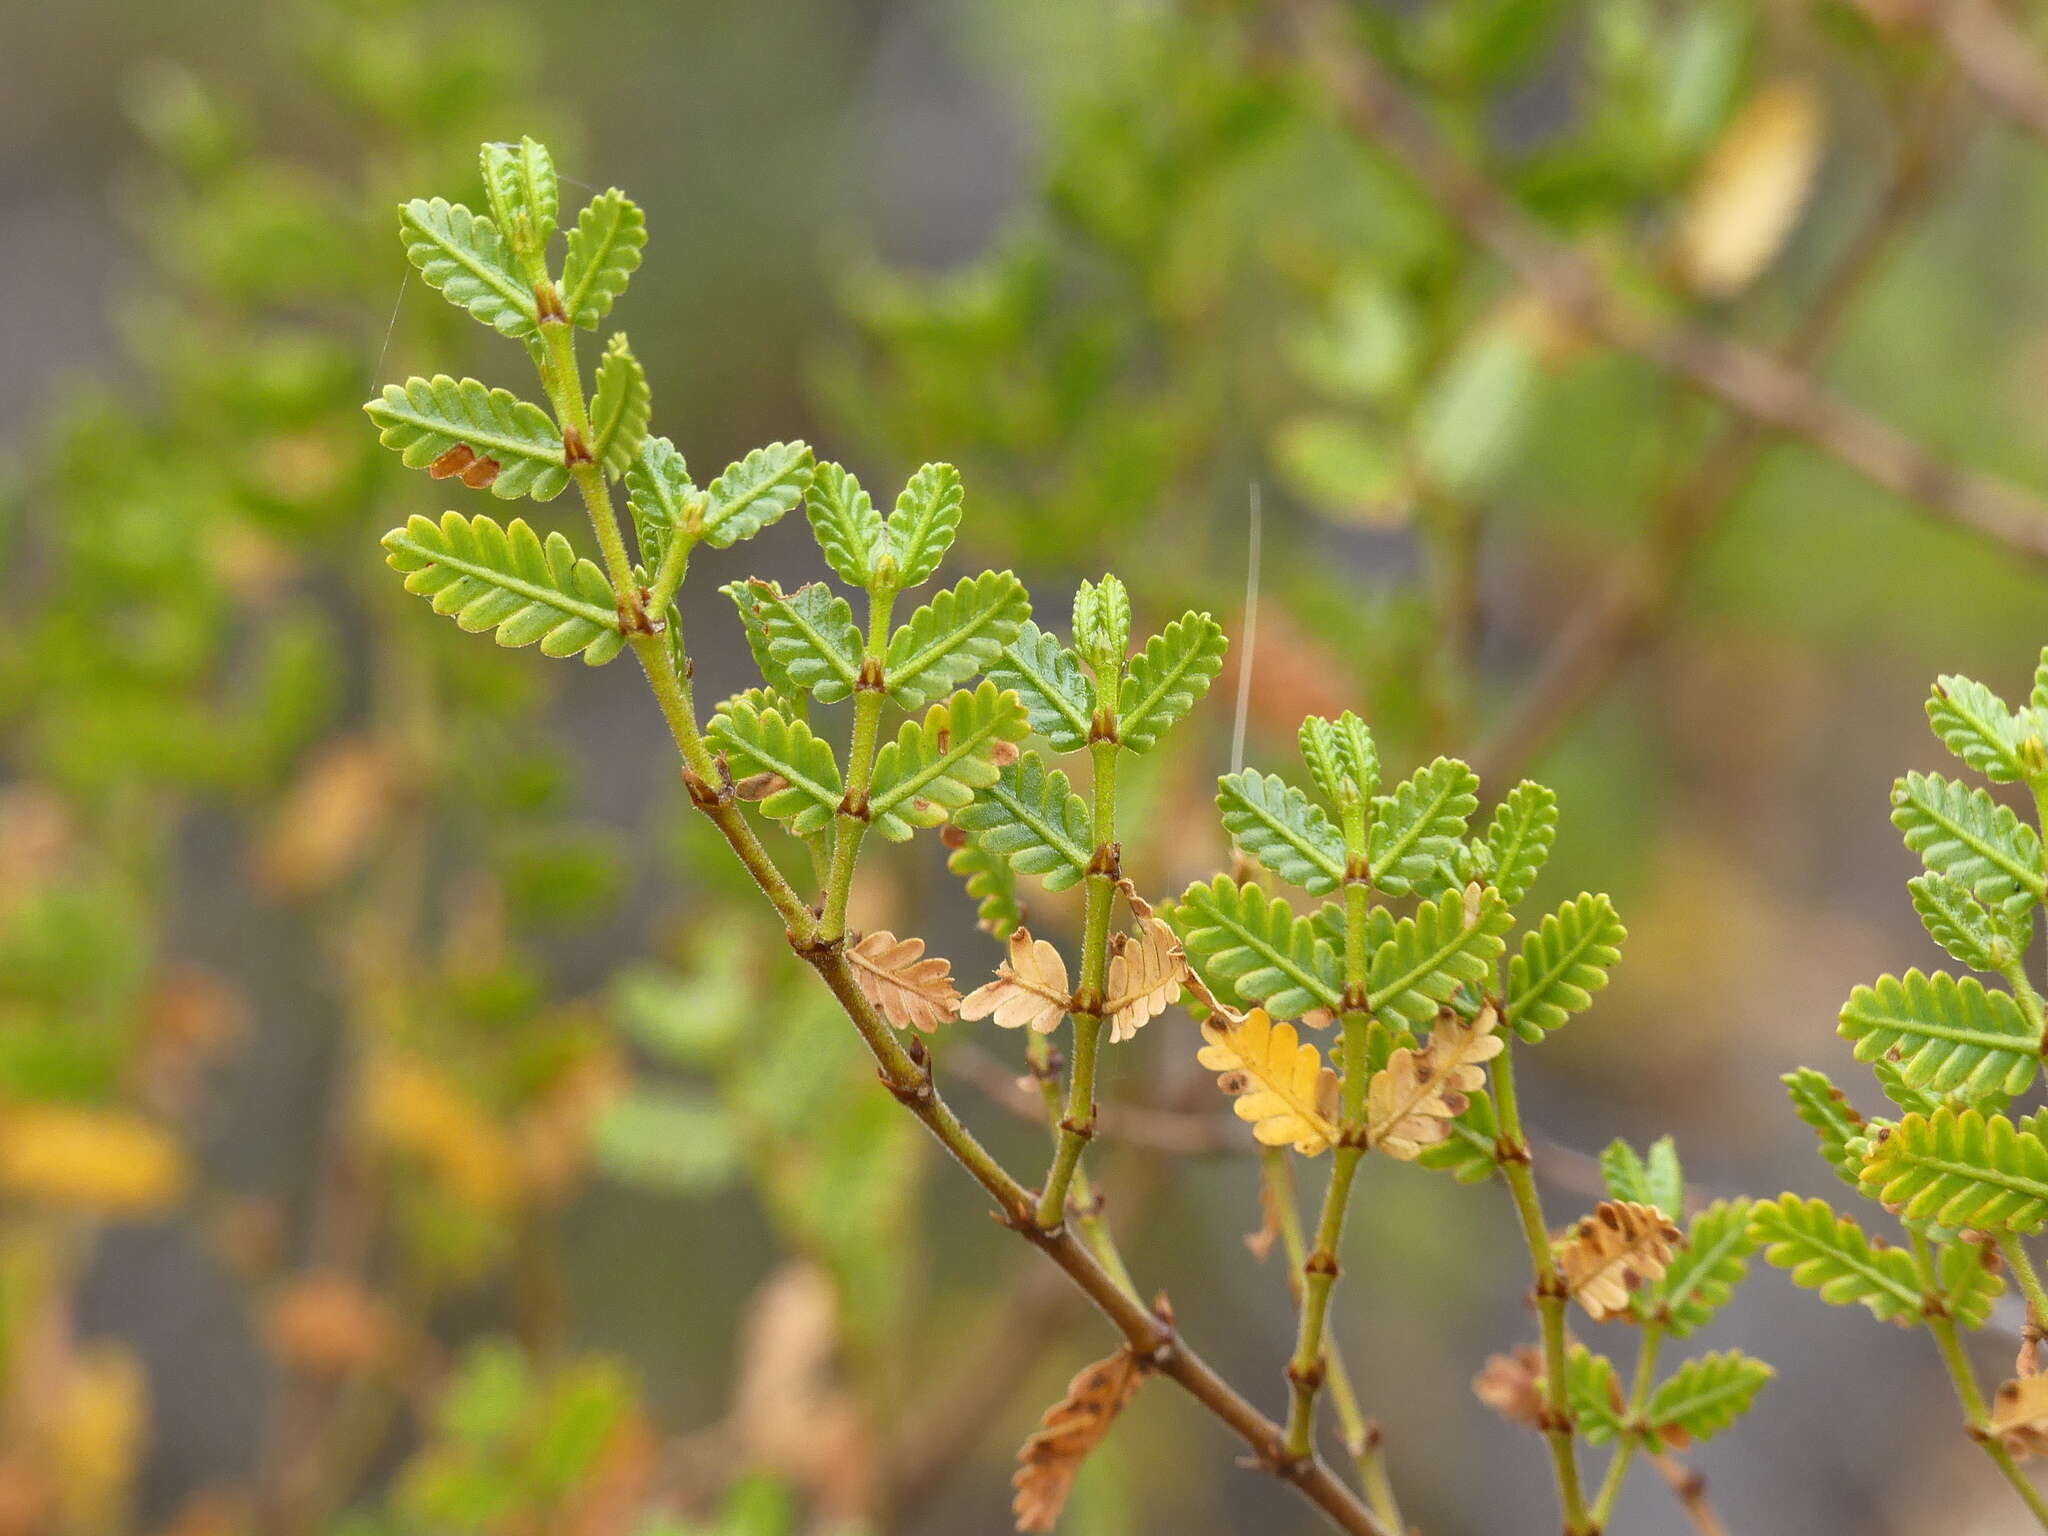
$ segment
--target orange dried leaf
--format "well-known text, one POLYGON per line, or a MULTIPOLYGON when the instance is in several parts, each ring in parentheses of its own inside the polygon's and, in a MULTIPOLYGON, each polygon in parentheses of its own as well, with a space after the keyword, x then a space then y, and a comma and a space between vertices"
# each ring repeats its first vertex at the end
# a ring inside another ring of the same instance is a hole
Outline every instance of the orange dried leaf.
POLYGON ((1680 1235, 1678 1227, 1656 1207, 1633 1202, 1603 1201, 1592 1214, 1580 1221, 1557 1252, 1568 1290, 1595 1322, 1631 1315, 1630 1299, 1636 1290, 1662 1277, 1680 1235))
POLYGON ((1473 1382, 1474 1393, 1483 1403, 1509 1422, 1540 1430, 1544 1421, 1543 1361, 1540 1353, 1533 1345, 1518 1346, 1510 1355, 1491 1355, 1473 1382))
POLYGON ((996 979, 972 991, 959 1005, 959 1017, 968 1020, 991 1018, 1003 1028, 1028 1027, 1042 1035, 1055 1029, 1070 1007, 1071 989, 1064 960, 1050 943, 1033 938, 1027 929, 1020 926, 1010 935, 1008 959, 999 966, 996 979))
POLYGON ((1144 1024, 1178 999, 1187 969, 1183 952, 1171 929, 1156 917, 1140 916, 1138 934, 1121 942, 1109 962, 1107 996, 1101 1012, 1111 1025, 1110 1039, 1114 1042, 1131 1038, 1144 1024))
POLYGON ((951 962, 943 957, 926 956, 924 940, 916 937, 899 938, 884 929, 866 935, 846 951, 861 991, 892 1026, 931 1032, 957 1017, 962 1000, 951 978, 951 962))
POLYGON ((2006 1381, 1996 1392, 1986 1428, 2014 1455, 2022 1458, 2048 1452, 2048 1375, 2038 1374, 2006 1381))
POLYGON ((1442 1014, 1426 1046, 1419 1050, 1403 1047, 1393 1052, 1386 1067, 1374 1075, 1368 1089, 1368 1126, 1371 1144, 1400 1160, 1411 1160, 1449 1136, 1451 1121, 1467 1107, 1467 1094, 1484 1086, 1483 1063, 1500 1053, 1504 1043, 1495 1032, 1498 1017, 1490 1005, 1469 1023, 1451 1013, 1442 1014))
POLYGON ((1274 1023, 1263 1009, 1255 1009, 1233 1024, 1219 1015, 1200 1026, 1206 1043, 1197 1054, 1200 1064, 1220 1073, 1219 1086, 1235 1097, 1234 1112, 1253 1126, 1255 1138, 1265 1145, 1291 1145, 1306 1156, 1322 1152, 1335 1142, 1338 1132, 1327 1108, 1335 1090, 1335 1075, 1323 1066, 1317 1047, 1302 1042, 1291 1023, 1274 1023))
POLYGON ((1065 1396, 1044 1413, 1041 1428, 1026 1440, 1019 1453, 1013 1507, 1018 1532, 1045 1532, 1053 1529, 1084 1459, 1102 1443, 1118 1415, 1135 1394, 1144 1377, 1139 1360, 1127 1346, 1081 1370, 1070 1382, 1065 1396))

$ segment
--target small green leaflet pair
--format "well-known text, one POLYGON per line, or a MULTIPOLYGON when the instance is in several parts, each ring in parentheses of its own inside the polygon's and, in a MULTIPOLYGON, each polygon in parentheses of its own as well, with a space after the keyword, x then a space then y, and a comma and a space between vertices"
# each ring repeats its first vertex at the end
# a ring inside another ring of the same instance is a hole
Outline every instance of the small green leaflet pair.
MULTIPOLYGON (((1805 1067, 1784 1078, 1795 1112, 1816 1133, 1823 1158, 1842 1181, 1894 1212, 1916 1238, 1914 1251, 1888 1246, 1823 1201, 1789 1194, 1754 1207, 1750 1227, 1769 1261, 1834 1305, 1861 1305, 1880 1319, 1907 1326, 1945 1317, 1966 1328, 1982 1327, 2003 1287, 1995 1249, 2048 1226, 2048 1110, 2011 1117, 2012 1100, 2034 1084, 2044 1049, 2043 1001, 2026 973, 2038 906, 2048 888, 2039 832, 1984 789, 1937 774, 1910 773, 1893 785, 1891 817, 1926 868, 1907 885, 1930 939, 1975 975, 1913 969, 1855 988, 1840 1012, 1839 1029, 1902 1118, 1868 1120, 1823 1073, 1805 1067)), ((2015 710, 1980 682, 1952 675, 1938 679, 1926 708, 1934 733, 1965 765, 1994 783, 2024 785, 2039 798, 2048 792, 2048 651, 2043 652, 2027 704, 2015 710)))

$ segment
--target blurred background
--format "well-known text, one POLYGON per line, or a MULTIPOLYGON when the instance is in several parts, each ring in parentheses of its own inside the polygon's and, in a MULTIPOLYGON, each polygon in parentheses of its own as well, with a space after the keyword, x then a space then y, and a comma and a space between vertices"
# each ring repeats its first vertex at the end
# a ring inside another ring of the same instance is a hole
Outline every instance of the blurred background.
MULTIPOLYGON (((956 561, 1013 566, 1054 628, 1077 579, 1115 568, 1152 626, 1197 605, 1242 636, 1252 493, 1265 529, 1247 761, 1283 769, 1302 714, 1359 708, 1401 770, 1442 750, 1471 757, 1495 796, 1527 772, 1559 788, 1564 828, 1538 898, 1610 890, 1632 934, 1610 992, 1525 1069, 1559 1223, 1593 1204, 1579 1155, 1671 1131, 1703 1193, 1833 1192, 1777 1081, 1793 1065, 1847 1066, 1833 1016, 1854 983, 1937 960, 1902 887, 1917 866, 1886 819, 1891 779, 1942 762, 1920 706, 1941 671, 2023 695, 2047 631, 2048 336, 2048 42, 1990 5, 1921 10, 1908 0, 1487 0, 1366 7, 1341 43, 1308 49, 1261 7, 1092 0, 793 0, 780 6, 211 0, 156 8, 87 0, 15 20, 0 115, 0 266, 13 274, 0 383, 0 774, 0 1534, 1003 1531, 1014 1449, 1109 1332, 1035 1273, 889 1099, 765 927, 685 804, 657 717, 627 666, 587 673, 466 638, 395 589, 376 536, 454 502, 379 450, 357 407, 385 381, 443 370, 528 389, 520 355, 408 278, 391 208, 415 194, 475 202, 478 140, 541 137, 578 194, 621 185, 648 211, 651 255, 615 314, 653 378, 656 424, 702 467, 799 435, 882 491, 928 457, 960 465, 969 506, 956 561), (1416 121, 1332 112, 1327 85, 1357 61, 1422 105, 1416 121), (1729 340, 1784 362, 1784 374, 1715 370, 1729 340), (1853 432, 1812 405, 1822 387, 1851 403, 1853 432), (1595 309, 1545 306, 1560 273, 1595 309)), ((1369 1162, 1336 1315, 1411 1519, 1430 1532, 1553 1529, 1542 1447, 1471 1396, 1484 1357, 1533 1337, 1525 1264, 1502 1190, 1369 1162)), ((1964 1435, 1927 1341, 1817 1304, 1765 1270, 1714 1327, 1781 1368, 1743 1428, 1694 1456, 1732 1532, 2020 1529, 1964 1435)), ((1146 1291, 1161 1287, 1225 1372, 1274 1412, 1293 1323, 1283 1273, 1240 1241, 1261 1224, 1250 1141, 1190 1156, 1104 1138, 1092 1156, 1146 1291)), ((1101 1533, 1316 1529, 1190 1402, 1150 1391, 1086 1469, 1063 1529, 1101 1533)), ((1231 753, 1230 672, 1167 759, 1139 778, 1125 868, 1161 896, 1225 864, 1209 796, 1231 753)), ((933 843, 875 858, 856 906, 981 975, 1000 957, 933 843)), ((954 1099, 1021 1166, 1044 1134, 1004 1105, 1016 1040, 937 1042, 954 1099)), ((1194 1028, 1176 1009, 1108 1063, 1105 1103, 1180 1104, 1193 1068, 1194 1028)), ((742 550, 708 553, 692 586, 820 571, 794 519, 742 550)), ((700 596, 703 698, 742 686, 746 654, 722 601, 700 596)), ((1665 1488, 1641 1475, 1615 1528, 1690 1530, 1665 1488)), ((1993 1329, 1975 1345, 2001 1375, 2015 1340, 1993 1329)), ((522 513, 577 533, 566 501, 522 513)))

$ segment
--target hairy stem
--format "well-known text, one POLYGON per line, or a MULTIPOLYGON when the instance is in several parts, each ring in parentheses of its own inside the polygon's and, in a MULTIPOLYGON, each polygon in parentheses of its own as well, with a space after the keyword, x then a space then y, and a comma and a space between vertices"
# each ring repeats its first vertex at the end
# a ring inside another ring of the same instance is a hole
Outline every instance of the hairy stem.
POLYGON ((1501 1137, 1497 1156, 1520 1219, 1535 1278, 1535 1294, 1541 1322, 1547 1398, 1544 1433, 1551 1452, 1566 1536, 1586 1536, 1591 1530, 1578 1469, 1574 1426, 1566 1394, 1566 1361, 1565 1313, 1569 1298, 1561 1273, 1556 1263, 1535 1182, 1528 1143, 1522 1127, 1513 1061, 1514 1043, 1511 1035, 1495 1063, 1494 1086, 1501 1137))
MULTIPOLYGON (((2043 1528, 2048 1531, 2048 1500, 2023 1474, 2009 1451, 1988 1429, 1990 1414, 1975 1373, 1962 1344, 1956 1324, 1946 1311, 1930 1304, 1926 1318, 1964 1413, 1968 1432, 1997 1467, 2043 1528)), ((1916 1232, 1911 1234, 1913 1250, 1923 1290, 1930 1299, 1939 1296, 1933 1253, 1926 1239, 1916 1232)))
POLYGON ((1644 1325, 1626 1415, 1630 1428, 1616 1448, 1590 1513, 1594 1530, 1606 1530, 1641 1439, 1635 1428, 1643 1419, 1654 1382, 1656 1366, 1665 1334, 1663 1325, 1653 1322, 1644 1325))
POLYGON ((1095 1125, 1095 1079, 1103 1022, 1111 911, 1120 867, 1116 849, 1115 809, 1118 744, 1113 739, 1091 742, 1094 854, 1086 880, 1080 980, 1073 1001, 1074 1044, 1065 1111, 1059 1125, 1059 1139, 1036 1211, 1040 1227, 1057 1227, 1064 1219, 1069 1189, 1095 1125))

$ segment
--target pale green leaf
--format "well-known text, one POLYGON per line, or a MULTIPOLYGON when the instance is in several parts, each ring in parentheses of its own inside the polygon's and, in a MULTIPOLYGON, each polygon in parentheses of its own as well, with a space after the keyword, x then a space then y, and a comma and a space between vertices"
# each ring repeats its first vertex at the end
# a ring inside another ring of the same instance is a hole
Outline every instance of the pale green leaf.
POLYGON ((1346 860, 1342 834, 1302 791, 1287 784, 1278 776, 1248 770, 1220 777, 1217 802, 1225 828, 1237 845, 1278 877, 1318 895, 1335 891, 1342 881, 1346 860))
POLYGON ((1027 620, 1004 652, 987 669, 989 678, 1000 687, 1016 691, 1027 713, 1033 730, 1059 752, 1077 752, 1089 742, 1096 703, 1095 691, 1077 655, 1027 620))
POLYGON ((488 388, 479 381, 439 375, 386 386, 381 396, 363 407, 379 430, 381 443, 398 452, 408 467, 429 469, 438 478, 461 476, 466 484, 487 488, 499 499, 550 500, 568 484, 561 433, 544 411, 504 390, 488 388), (484 460, 492 466, 486 479, 475 461, 484 460), (469 450, 467 457, 451 452, 459 447, 469 450))
POLYGON ((1453 876, 1457 854, 1466 830, 1466 820, 1477 807, 1478 779, 1462 761, 1440 757, 1397 786, 1391 794, 1374 798, 1368 858, 1375 889, 1386 895, 1437 894, 1453 876))
POLYGON ((658 565, 672 540, 682 531, 694 540, 701 536, 702 507, 693 505, 701 495, 691 481, 684 457, 667 437, 649 436, 642 441, 638 455, 626 474, 627 497, 642 560, 651 568, 658 565))
POLYGON ((1776 1373, 1769 1364, 1732 1349, 1687 1360, 1653 1392, 1645 1413, 1650 1435, 1657 1441, 1683 1448, 1690 1443, 1708 1439, 1729 1427, 1752 1407, 1756 1395, 1776 1373))
POLYGON ((2021 913, 2042 897, 2044 886, 2039 835, 1981 789, 1964 786, 1939 776, 1911 773, 1894 784, 1892 821, 1902 830, 1907 847, 1920 855, 1929 871, 1955 879, 1991 907, 2021 913))
POLYGON ((917 827, 938 825, 973 801, 975 792, 996 783, 1001 773, 997 763, 999 743, 1020 741, 1028 732, 1028 722, 1014 695, 985 680, 977 690, 956 692, 947 702, 932 705, 922 721, 905 721, 897 738, 884 744, 875 758, 868 808, 872 824, 884 837, 897 841, 908 839, 917 827))
POLYGON ((1759 1245, 1751 1227, 1751 1202, 1745 1199, 1716 1201, 1691 1219, 1685 1244, 1674 1252, 1663 1279, 1637 1297, 1637 1316, 1662 1322, 1674 1337, 1685 1338, 1707 1325, 1728 1302, 1746 1275, 1749 1257, 1759 1245))
POLYGON ((887 546, 896 566, 891 585, 900 591, 923 583, 935 571, 953 541, 962 514, 964 493, 957 470, 948 463, 927 463, 912 476, 886 521, 887 546))
POLYGON ((644 216, 640 208, 615 187, 597 196, 583 209, 568 236, 562 279, 563 310, 574 325, 594 330, 626 287, 634 270, 641 264, 647 237, 644 216))
POLYGON ((775 584, 757 579, 745 585, 744 599, 761 625, 773 671, 793 685, 793 692, 809 692, 821 703, 832 703, 852 696, 859 679, 863 641, 847 600, 820 583, 812 583, 787 596, 775 584))
POLYGON ((1499 1129, 1497 1116, 1490 1096, 1484 1089, 1468 1092, 1466 1109, 1449 1123, 1450 1134, 1446 1140, 1424 1149, 1415 1161, 1422 1167, 1449 1172, 1460 1183, 1477 1183, 1492 1177, 1498 1170, 1499 1129))
POLYGON ((1751 1211, 1751 1230, 1769 1264, 1789 1271, 1796 1286, 1817 1291, 1822 1300, 1834 1305, 1862 1304, 1881 1320, 1911 1327, 1921 1321, 1923 1297, 1913 1257, 1903 1250, 1872 1242, 1852 1218, 1840 1217, 1823 1201, 1786 1193, 1776 1200, 1758 1201, 1751 1211))
POLYGON ((1124 747, 1140 753, 1150 750, 1164 732, 1185 715, 1206 692, 1221 668, 1228 643, 1221 628, 1207 613, 1188 612, 1150 640, 1128 663, 1119 704, 1119 739, 1124 747))
POLYGON ((876 562, 886 545, 886 529, 881 515, 855 477, 835 462, 818 464, 807 503, 807 514, 816 540, 829 565, 847 584, 865 589, 874 583, 876 562))
POLYGON ((707 488, 702 524, 706 541, 721 549, 756 534, 797 507, 811 484, 814 470, 812 450, 803 442, 775 442, 752 451, 741 461, 731 465, 707 488))
POLYGON ((1073 606, 1072 629, 1076 647, 1099 675, 1107 675, 1123 665, 1129 649, 1133 613, 1127 589, 1115 575, 1105 575, 1099 584, 1081 581, 1073 606))
POLYGON ((491 219, 440 198, 412 200, 400 207, 400 225, 408 259, 427 283, 449 300, 508 337, 532 336, 537 326, 537 304, 532 290, 514 274, 512 255, 491 219))
POLYGON ((1506 1020, 1524 1040, 1538 1041, 1589 1005, 1593 994, 1606 986, 1611 968, 1618 962, 1626 931, 1606 895, 1584 893, 1544 917, 1540 925, 1526 934, 1521 951, 1509 961, 1506 1020))
POLYGON ((1020 581, 1008 571, 986 571, 934 596, 933 601, 919 608, 890 639, 884 673, 890 699, 908 710, 921 707, 991 667, 1030 616, 1030 599, 1020 581))
POLYGON ((1942 971, 1929 976, 1914 968, 1903 977, 1884 976, 1874 986, 1858 986, 1840 1012, 1839 1035, 1855 1043, 1855 1057, 1861 1061, 1887 1060, 1897 1065, 1906 1086, 1945 1094, 2019 1093, 2030 1083, 2039 1064, 2040 1037, 2009 993, 1987 989, 1974 977, 1957 978, 1942 971))
POLYGON ((1379 788, 1380 768, 1376 745, 1365 722, 1349 710, 1333 721, 1319 716, 1306 717, 1299 728, 1298 742, 1301 755, 1321 793, 1332 807, 1341 808, 1348 799, 1371 801, 1379 788))
POLYGON ((738 777, 768 772, 783 782, 759 802, 759 809, 772 819, 789 821, 789 831, 800 837, 829 828, 843 799, 843 782, 831 748, 811 732, 807 724, 774 707, 765 707, 752 696, 741 695, 722 703, 706 733, 713 746, 724 753, 738 777))
POLYGON ((978 925, 998 939, 1006 940, 1024 921, 1024 909, 1017 887, 1018 872, 1009 859, 989 848, 982 839, 962 831, 957 834, 958 842, 948 853, 947 869, 962 881, 967 895, 977 903, 978 925))
POLYGON ((406 575, 406 590, 430 598, 436 612, 453 616, 461 627, 472 632, 493 631, 498 644, 512 648, 538 643, 545 655, 563 657, 580 654, 592 666, 613 658, 624 645, 614 593, 595 563, 576 557, 565 536, 555 531, 543 542, 523 519, 504 527, 484 515, 470 520, 451 510, 437 524, 421 515, 383 537, 389 565, 406 575))
POLYGON ((559 216, 559 190, 557 174, 547 149, 529 137, 517 143, 486 143, 480 153, 480 170, 496 224, 515 250, 531 254, 541 252, 557 227, 559 216))
POLYGON ((1950 1316, 1960 1325, 1971 1330, 1981 1329, 1990 1321, 1996 1301, 2006 1290, 1997 1247, 1993 1242, 1958 1239, 1942 1243, 1937 1254, 1937 1273, 1943 1301, 1950 1316))
POLYGON ((2018 1129, 2007 1117, 1944 1105, 1931 1115, 1909 1114, 1895 1126, 1880 1132, 1859 1177, 1860 1188, 1908 1221, 1991 1232, 2033 1233, 2048 1222, 2048 1145, 2032 1132, 2018 1129))
POLYGON ((2008 907, 1993 913, 1967 887, 1946 875, 1924 874, 1907 881, 1912 903, 1930 937, 1961 963, 1980 971, 2001 972, 2016 962, 2031 938, 2032 917, 2031 908, 2016 920, 2008 907))
POLYGON ((1256 884, 1235 882, 1220 874, 1212 882, 1192 884, 1164 915, 1181 939, 1188 960, 1222 998, 1234 997, 1244 1007, 1264 1006, 1274 1018, 1292 1018, 1319 1006, 1336 1010, 1342 1001, 1342 966, 1331 944, 1316 934, 1309 919, 1298 917, 1283 899, 1267 896, 1256 884))
POLYGON ((1818 1134, 1821 1156, 1847 1184, 1855 1185, 1862 1160, 1850 1150, 1850 1143, 1862 1137, 1866 1120, 1824 1074, 1812 1069, 1800 1068, 1782 1077, 1798 1117, 1818 1134))
POLYGON ((1549 856, 1558 826, 1557 798, 1553 790, 1526 779, 1516 786, 1495 810, 1482 839, 1490 857, 1490 879, 1511 907, 1526 897, 1549 856))
POLYGON ((632 353, 625 332, 612 334, 596 371, 595 390, 589 408, 594 439, 591 452, 614 480, 623 477, 638 459, 651 420, 651 396, 645 372, 632 353))
POLYGON ((1494 890, 1474 887, 1471 891, 1447 891, 1437 901, 1421 903, 1412 917, 1400 918, 1389 937, 1375 949, 1368 968, 1368 1006, 1377 1016, 1397 1018, 1413 1030, 1426 1026, 1458 989, 1489 976, 1513 920, 1494 890))
POLYGON ((1041 878, 1049 890, 1058 891, 1081 882, 1093 853, 1092 822, 1088 803, 1073 790, 1065 773, 1048 769, 1036 752, 1025 751, 1012 763, 1002 768, 995 782, 978 790, 972 803, 954 813, 954 822, 991 853, 1005 859, 1016 872, 1041 878))
POLYGON ((2021 782, 2028 777, 2028 765, 2022 746, 2033 733, 2007 706, 1995 692, 1981 683, 1956 675, 1939 676, 1925 708, 1935 735, 1966 764, 1994 782, 2021 782))

